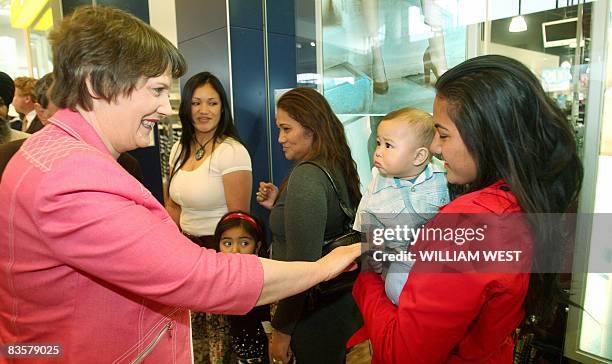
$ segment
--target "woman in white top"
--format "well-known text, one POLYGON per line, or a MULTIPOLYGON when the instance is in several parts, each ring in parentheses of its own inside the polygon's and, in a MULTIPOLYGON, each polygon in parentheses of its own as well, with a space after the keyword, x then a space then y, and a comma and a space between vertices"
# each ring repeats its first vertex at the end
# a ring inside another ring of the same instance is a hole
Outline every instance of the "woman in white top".
POLYGON ((217 222, 228 211, 238 210, 249 211, 252 186, 251 162, 247 150, 241 143, 232 120, 229 103, 224 89, 217 77, 208 72, 202 72, 190 77, 182 91, 179 115, 182 126, 182 134, 180 140, 172 148, 170 156, 171 171, 169 185, 169 198, 166 206, 171 216, 185 234, 203 241, 200 245, 215 249, 212 239, 217 222))
MULTIPOLYGON (((220 218, 229 211, 240 210, 249 211, 252 188, 251 160, 246 149, 241 143, 232 119, 229 103, 224 89, 218 78, 208 72, 201 72, 191 77, 182 90, 179 114, 182 126, 181 140, 172 147, 170 158, 169 198, 166 199, 166 208, 171 216, 186 236, 199 245, 212 249, 217 249, 214 239, 214 230, 220 218)), ((226 319, 219 315, 206 315, 199 313, 193 313, 192 321, 194 357, 196 363, 224 362, 224 356, 229 350, 229 336, 226 319)))

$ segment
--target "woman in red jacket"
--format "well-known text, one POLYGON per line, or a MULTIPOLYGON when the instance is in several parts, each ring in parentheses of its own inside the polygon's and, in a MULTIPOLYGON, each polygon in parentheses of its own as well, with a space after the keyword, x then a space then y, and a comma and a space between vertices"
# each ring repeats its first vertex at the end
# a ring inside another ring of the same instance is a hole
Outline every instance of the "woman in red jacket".
MULTIPOLYGON (((506 57, 489 55, 468 60, 445 73, 436 84, 437 94, 434 104, 434 116, 437 132, 432 148, 434 153, 441 154, 446 162, 449 183, 460 186, 464 193, 442 208, 439 214, 424 228, 448 227, 451 214, 467 214, 475 220, 471 222, 475 227, 482 216, 521 216, 510 223, 490 227, 482 246, 511 247, 524 253, 519 264, 512 266, 481 262, 476 271, 464 270, 465 265, 435 264, 417 260, 396 306, 387 299, 381 277, 373 272, 360 273, 353 292, 364 319, 366 331, 373 344, 373 363, 512 363, 514 343, 512 335, 525 316, 546 317, 541 306, 552 306, 551 302, 558 294, 555 274, 541 274, 559 262, 550 260, 550 252, 562 250, 563 241, 560 229, 544 223, 545 213, 562 213, 575 198, 582 182, 582 165, 577 155, 573 132, 560 109, 546 96, 538 80, 523 64, 506 57)), ((421 247, 444 246, 440 240, 421 247)), ((456 241, 450 251, 460 246, 456 241)))

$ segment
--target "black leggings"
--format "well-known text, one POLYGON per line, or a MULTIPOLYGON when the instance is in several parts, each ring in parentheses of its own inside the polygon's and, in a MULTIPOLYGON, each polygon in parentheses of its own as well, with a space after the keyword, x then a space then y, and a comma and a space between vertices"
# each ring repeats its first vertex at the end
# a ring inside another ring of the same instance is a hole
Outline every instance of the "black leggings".
POLYGON ((297 364, 345 364, 346 352, 346 344, 348 340, 357 329, 362 326, 363 321, 350 291, 337 301, 314 312, 298 322, 291 338, 291 348, 297 360, 297 364))

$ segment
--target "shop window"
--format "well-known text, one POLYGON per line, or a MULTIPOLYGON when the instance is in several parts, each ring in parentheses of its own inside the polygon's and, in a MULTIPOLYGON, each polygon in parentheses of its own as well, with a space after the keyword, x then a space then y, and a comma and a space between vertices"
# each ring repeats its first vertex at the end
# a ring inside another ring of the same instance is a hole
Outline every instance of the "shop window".
MULTIPOLYGON (((466 59, 485 54, 501 54, 521 61, 541 80, 543 88, 564 112, 568 122, 575 129, 578 148, 583 157, 587 172, 579 209, 581 213, 609 212, 612 201, 609 187, 612 181, 612 127, 609 96, 612 84, 607 80, 601 97, 598 86, 609 68, 600 61, 611 58, 602 52, 606 47, 603 42, 610 30, 612 1, 557 0, 294 0, 296 32, 296 79, 298 85, 313 87, 323 93, 343 123, 363 185, 367 186, 371 175, 374 132, 382 116, 397 108, 411 106, 431 112, 435 93, 433 85, 441 73, 466 59)), ((589 267, 586 261, 581 274, 572 275, 573 289, 581 292, 579 296, 574 296, 585 309, 571 313, 566 343, 564 355, 583 362, 612 363, 612 275, 600 272, 587 274, 589 267)), ((591 227, 587 225, 588 232, 586 242, 588 248, 591 227)))

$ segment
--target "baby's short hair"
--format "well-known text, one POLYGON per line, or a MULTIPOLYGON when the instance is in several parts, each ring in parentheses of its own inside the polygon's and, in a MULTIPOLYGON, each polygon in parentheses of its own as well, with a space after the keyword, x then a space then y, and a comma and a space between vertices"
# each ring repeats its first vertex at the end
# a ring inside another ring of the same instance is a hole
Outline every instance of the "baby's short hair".
POLYGON ((396 119, 409 123, 415 129, 415 135, 420 147, 422 146, 429 148, 433 140, 436 131, 432 116, 428 113, 422 110, 409 107, 396 110, 389 113, 384 117, 382 121, 396 119))

